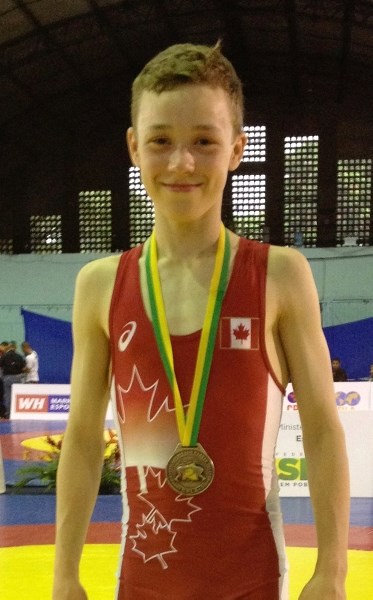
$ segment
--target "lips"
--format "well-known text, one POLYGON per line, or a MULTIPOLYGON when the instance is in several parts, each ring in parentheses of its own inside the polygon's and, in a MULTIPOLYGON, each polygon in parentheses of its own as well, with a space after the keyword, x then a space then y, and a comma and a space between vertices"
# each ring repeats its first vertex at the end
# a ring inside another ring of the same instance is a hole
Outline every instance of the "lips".
POLYGON ((193 183, 180 182, 176 182, 174 183, 165 183, 163 184, 165 188, 171 191, 176 192, 188 192, 193 191, 198 188, 199 188, 201 184, 193 183))

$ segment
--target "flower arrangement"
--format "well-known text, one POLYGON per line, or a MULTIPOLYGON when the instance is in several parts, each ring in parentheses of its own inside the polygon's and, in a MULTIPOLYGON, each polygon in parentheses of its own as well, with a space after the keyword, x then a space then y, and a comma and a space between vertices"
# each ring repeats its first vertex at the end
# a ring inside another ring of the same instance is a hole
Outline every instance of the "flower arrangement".
MULTIPOLYGON (((48 435, 42 440, 47 449, 39 455, 39 461, 19 468, 16 473, 20 478, 15 485, 16 488, 23 488, 36 481, 47 491, 55 490, 56 484, 57 472, 63 440, 63 436, 52 436, 48 435)), ((117 433, 110 429, 105 432, 105 447, 101 479, 99 490, 99 494, 115 494, 120 492, 120 454, 117 433)), ((25 453, 25 460, 30 460, 30 453, 25 453)))

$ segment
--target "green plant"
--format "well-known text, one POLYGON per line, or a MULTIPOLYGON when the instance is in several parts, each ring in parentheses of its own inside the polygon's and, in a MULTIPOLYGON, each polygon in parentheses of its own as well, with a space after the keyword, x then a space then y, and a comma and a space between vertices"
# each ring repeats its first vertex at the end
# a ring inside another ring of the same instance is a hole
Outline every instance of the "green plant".
MULTIPOLYGON (((15 485, 16 488, 23 488, 33 482, 38 481, 43 488, 47 491, 56 489, 56 480, 59 461, 63 440, 63 436, 57 440, 50 436, 46 436, 45 440, 50 448, 40 455, 40 461, 20 467, 17 471, 19 478, 15 485)), ((108 437, 105 441, 105 449, 103 463, 101 480, 99 490, 99 494, 110 494, 119 493, 120 489, 120 454, 117 435, 114 431, 108 429, 108 437)))

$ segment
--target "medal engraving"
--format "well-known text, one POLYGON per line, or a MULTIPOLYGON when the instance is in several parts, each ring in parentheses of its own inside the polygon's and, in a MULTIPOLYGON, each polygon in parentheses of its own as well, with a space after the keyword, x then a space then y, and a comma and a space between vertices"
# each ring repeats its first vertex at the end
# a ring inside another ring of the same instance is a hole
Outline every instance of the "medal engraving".
POLYGON ((212 461, 200 444, 192 447, 184 447, 179 444, 174 453, 169 460, 166 469, 166 475, 167 481, 171 488, 175 491, 185 495, 196 495, 206 490, 212 482, 214 475, 214 466, 212 461))

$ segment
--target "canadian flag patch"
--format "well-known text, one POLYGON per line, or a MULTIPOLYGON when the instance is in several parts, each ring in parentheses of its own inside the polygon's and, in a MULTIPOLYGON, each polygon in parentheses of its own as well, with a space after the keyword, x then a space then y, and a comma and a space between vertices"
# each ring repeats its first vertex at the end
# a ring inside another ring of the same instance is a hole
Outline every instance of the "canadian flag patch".
POLYGON ((225 349, 258 350, 259 348, 259 318, 242 318, 236 317, 232 318, 228 317, 223 317, 220 322, 220 348, 225 349))

